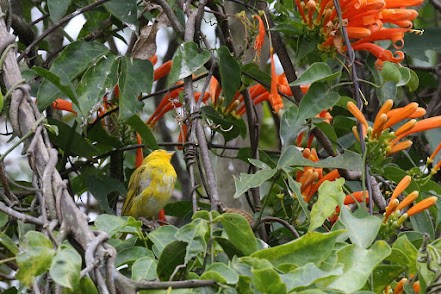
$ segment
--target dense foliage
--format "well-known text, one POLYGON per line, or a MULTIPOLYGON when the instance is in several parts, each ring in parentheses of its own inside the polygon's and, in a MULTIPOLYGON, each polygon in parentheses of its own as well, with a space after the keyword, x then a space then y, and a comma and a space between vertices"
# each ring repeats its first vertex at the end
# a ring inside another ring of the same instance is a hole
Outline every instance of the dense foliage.
POLYGON ((380 293, 438 293, 441 289, 440 201, 441 129, 440 30, 438 26, 441 4, 438 0, 397 0, 163 1, 107 0, 89 1, 1 1, 0 21, 2 152, 0 156, 0 286, 4 293, 157 293, 380 293), (144 157, 157 149, 175 150, 172 162, 178 177, 173 197, 154 220, 121 215, 121 206, 127 194, 129 179, 144 157), (14 168, 26 158, 26 167, 14 168))

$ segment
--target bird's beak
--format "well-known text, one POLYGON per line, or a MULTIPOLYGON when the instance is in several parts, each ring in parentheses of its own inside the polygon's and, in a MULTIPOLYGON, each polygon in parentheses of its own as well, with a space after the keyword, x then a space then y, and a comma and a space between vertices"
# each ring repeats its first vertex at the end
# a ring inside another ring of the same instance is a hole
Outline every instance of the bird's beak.
POLYGON ((176 152, 177 151, 175 151, 167 151, 168 155, 169 153, 171 158, 176 152))

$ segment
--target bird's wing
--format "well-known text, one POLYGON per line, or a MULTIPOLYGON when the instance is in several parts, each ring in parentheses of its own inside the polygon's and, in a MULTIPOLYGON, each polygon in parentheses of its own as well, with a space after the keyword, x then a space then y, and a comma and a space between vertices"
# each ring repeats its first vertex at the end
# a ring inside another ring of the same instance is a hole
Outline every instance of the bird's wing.
POLYGON ((128 192, 122 208, 122 215, 125 215, 130 209, 133 204, 133 198, 140 194, 142 190, 150 184, 151 180, 149 177, 147 179, 143 179, 142 184, 141 186, 140 183, 141 179, 143 176, 147 172, 148 167, 144 165, 142 165, 136 169, 131 176, 129 182, 128 188, 128 192))

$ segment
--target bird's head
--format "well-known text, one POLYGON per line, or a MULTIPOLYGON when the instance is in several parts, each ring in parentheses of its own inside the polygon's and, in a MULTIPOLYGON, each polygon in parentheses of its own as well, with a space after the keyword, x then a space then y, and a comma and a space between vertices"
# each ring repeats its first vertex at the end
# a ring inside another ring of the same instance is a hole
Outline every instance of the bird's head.
POLYGON ((148 161, 158 159, 166 159, 170 161, 175 152, 176 151, 168 151, 161 149, 157 149, 159 150, 155 150, 148 155, 145 159, 145 161, 148 161))

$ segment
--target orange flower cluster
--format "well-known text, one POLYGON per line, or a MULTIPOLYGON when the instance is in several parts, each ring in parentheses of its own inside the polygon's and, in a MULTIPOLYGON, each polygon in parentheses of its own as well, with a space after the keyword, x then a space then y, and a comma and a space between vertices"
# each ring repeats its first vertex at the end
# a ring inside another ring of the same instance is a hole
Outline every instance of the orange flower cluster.
MULTIPOLYGON (((368 203, 369 199, 369 196, 367 191, 357 191, 347 195, 346 194, 343 204, 348 206, 355 203, 364 202, 368 203)), ((328 218, 329 222, 333 224, 337 221, 340 213, 340 208, 341 207, 337 206, 333 215, 328 218)))
MULTIPOLYGON (((354 50, 367 50, 377 58, 376 66, 381 68, 383 62, 388 61, 396 63, 401 61, 404 57, 403 52, 398 50, 404 45, 403 37, 405 33, 411 31, 412 26, 412 22, 418 15, 417 11, 407 7, 420 5, 423 1, 421 0, 407 0, 402 1, 394 0, 339 0, 343 22, 354 50), (374 43, 380 40, 391 40, 396 50, 395 55, 389 50, 385 49, 374 43)), ((333 0, 295 0, 296 5, 304 24, 311 30, 316 29, 324 40, 319 46, 319 49, 326 51, 333 51, 335 47, 340 53, 347 49, 343 46, 343 39, 340 32, 340 23, 333 0)))
MULTIPOLYGON (((407 278, 403 278, 399 281, 398 281, 394 288, 393 293, 394 294, 403 294, 404 292, 404 285, 409 282, 407 278)), ((415 281, 412 285, 412 288, 415 293, 418 294, 420 293, 420 283, 419 281, 415 281)), ((389 292, 385 292, 383 293, 387 293, 389 292)), ((412 274, 411 276, 413 276, 412 274)))
MULTIPOLYGON (((303 197, 306 202, 310 201, 322 183, 327 180, 332 181, 339 177, 340 177, 338 170, 334 170, 330 172, 323 176, 323 168, 304 167, 302 171, 298 171, 296 175, 296 181, 302 185, 300 189, 303 197)), ((302 153, 303 157, 315 162, 319 161, 319 159, 315 148, 304 148, 302 153)))
MULTIPOLYGON (((412 144, 412 141, 408 139, 402 140, 409 135, 435 128, 441 127, 441 116, 437 116, 417 121, 416 119, 425 115, 426 111, 415 102, 409 104, 403 107, 392 109, 393 104, 393 100, 387 100, 380 109, 375 118, 372 127, 369 126, 367 121, 361 111, 351 102, 347 102, 347 108, 351 113, 362 125, 364 136, 368 149, 377 150, 384 156, 390 155, 409 148, 412 144), (393 132, 389 129, 397 124, 404 122, 405 120, 409 120, 404 123, 393 132)), ((359 139, 356 131, 356 127, 353 128, 355 136, 359 139)), ((380 155, 375 153, 373 156, 380 155)))
POLYGON ((398 184, 394 190, 390 199, 383 219, 383 223, 386 223, 390 220, 393 224, 396 220, 398 226, 401 225, 404 220, 411 216, 421 212, 436 204, 438 198, 435 196, 431 196, 422 200, 414 205, 408 209, 406 213, 401 213, 404 209, 414 202, 419 195, 419 191, 414 191, 408 194, 401 202, 398 200, 398 196, 404 192, 404 191, 409 185, 411 181, 411 177, 407 174, 398 184))

